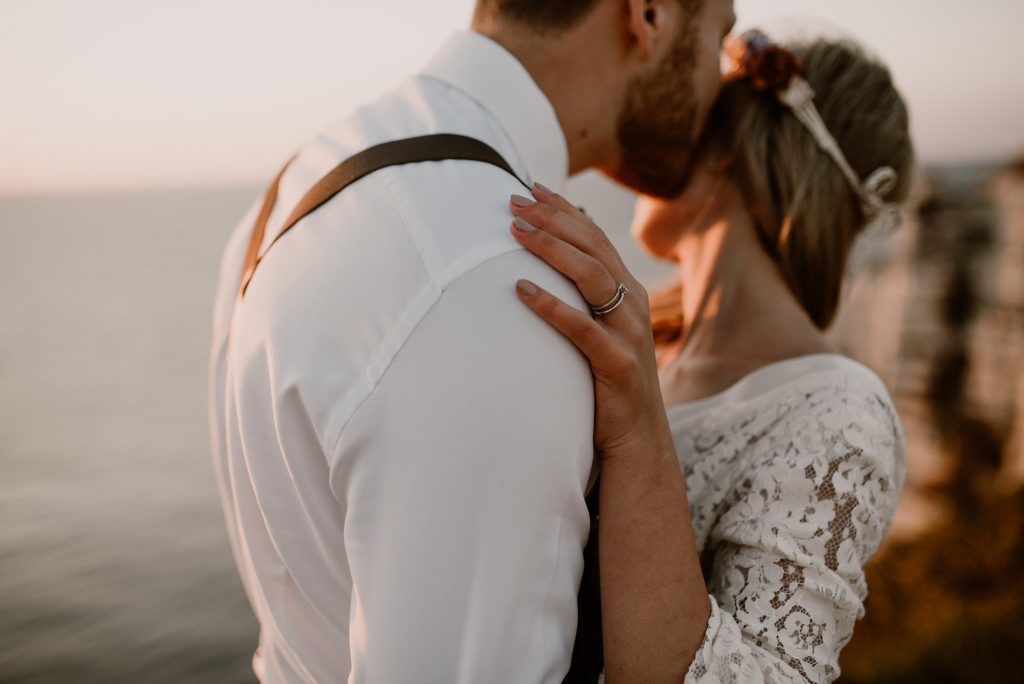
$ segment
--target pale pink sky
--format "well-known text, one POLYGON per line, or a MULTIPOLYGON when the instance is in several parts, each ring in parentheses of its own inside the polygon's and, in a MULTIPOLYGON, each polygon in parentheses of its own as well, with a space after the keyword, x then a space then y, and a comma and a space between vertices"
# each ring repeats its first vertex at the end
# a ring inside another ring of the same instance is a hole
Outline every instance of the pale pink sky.
MULTIPOLYGON (((0 195, 156 186, 262 182, 307 135, 416 70, 451 30, 467 26, 473 0, 62 0, 1 0, 0 19, 0 195)), ((1013 157, 1024 152, 1024 41, 1017 35, 1024 24, 1024 0, 736 0, 741 27, 809 25, 813 31, 838 30, 856 38, 888 62, 911 106, 916 144, 924 161, 981 161, 1013 157)))

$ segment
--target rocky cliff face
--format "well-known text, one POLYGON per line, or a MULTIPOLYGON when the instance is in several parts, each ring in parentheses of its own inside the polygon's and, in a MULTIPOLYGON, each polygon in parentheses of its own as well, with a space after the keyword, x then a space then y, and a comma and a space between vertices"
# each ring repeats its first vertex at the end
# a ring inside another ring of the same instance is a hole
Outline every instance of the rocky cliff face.
POLYGON ((906 430, 908 445, 908 480, 891 536, 869 569, 867 614, 844 653, 844 682, 1009 681, 1022 673, 1014 643, 1024 643, 1024 393, 1024 161, 1006 169, 938 169, 925 173, 901 234, 873 248, 874 259, 854 284, 847 307, 832 333, 844 350, 876 369, 891 387, 906 430))

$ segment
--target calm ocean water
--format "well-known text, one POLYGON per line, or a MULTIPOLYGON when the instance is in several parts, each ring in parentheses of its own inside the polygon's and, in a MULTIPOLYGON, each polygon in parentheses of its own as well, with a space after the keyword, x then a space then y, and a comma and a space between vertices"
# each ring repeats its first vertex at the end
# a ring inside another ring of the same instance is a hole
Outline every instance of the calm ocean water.
POLYGON ((256 193, 250 190, 178 191, 0 200, 0 463, 0 559, 0 682, 252 682, 248 660, 258 632, 231 561, 217 500, 209 453, 205 390, 211 294, 221 248, 230 229, 256 193))
MULTIPOLYGON (((232 227, 261 187, 0 199, 0 642, 0 682, 158 683, 253 682, 249 661, 257 640, 257 627, 232 564, 211 466, 206 405, 206 377, 212 298, 221 250, 232 227)), ((628 237, 629 196, 587 177, 573 182, 572 196, 607 228, 640 279, 654 283, 667 271, 644 259, 628 237)))

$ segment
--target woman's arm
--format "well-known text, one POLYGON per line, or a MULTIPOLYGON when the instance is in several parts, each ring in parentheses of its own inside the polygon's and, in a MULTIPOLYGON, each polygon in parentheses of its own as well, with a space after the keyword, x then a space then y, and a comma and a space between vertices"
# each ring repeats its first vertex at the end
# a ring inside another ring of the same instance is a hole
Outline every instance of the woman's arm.
POLYGON ((644 444, 639 440, 615 455, 602 457, 600 498, 599 553, 606 680, 611 684, 622 682, 681 682, 687 672, 706 631, 711 609, 694 541, 684 482, 672 445, 644 444))
POLYGON ((536 204, 515 197, 509 205, 516 216, 511 233, 526 247, 576 282, 585 298, 593 307, 605 303, 621 281, 631 290, 622 305, 607 315, 592 318, 532 284, 521 280, 517 290, 523 302, 571 340, 590 361, 595 383, 595 448, 601 459, 601 475, 599 543, 605 671, 608 682, 679 682, 684 678, 707 629, 710 606, 694 541, 685 488, 660 391, 645 289, 628 273, 611 244, 597 226, 561 197, 535 188, 536 204))
POLYGON ((838 676, 838 653, 849 639, 864 597, 863 567, 888 529, 903 480, 904 450, 898 419, 880 384, 826 385, 829 392, 813 411, 811 395, 799 394, 794 421, 776 426, 776 438, 742 475, 707 544, 715 556, 707 589, 701 574, 686 494, 657 381, 645 290, 629 274, 605 235, 577 209, 555 194, 535 190, 536 205, 513 199, 513 213, 540 229, 511 231, 522 244, 576 282, 588 303, 599 305, 624 281, 632 293, 612 314, 593 319, 538 288, 518 287, 522 301, 572 341, 590 361, 595 383, 595 447, 602 460, 601 510, 599 534, 606 671, 608 681, 764 682, 789 681, 830 682, 838 676))
POLYGON ((720 511, 707 543, 715 551, 707 585, 716 604, 706 640, 699 649, 687 682, 831 682, 839 676, 839 656, 862 612, 866 589, 863 567, 877 549, 891 522, 905 472, 902 430, 884 390, 876 391, 858 377, 829 375, 809 380, 775 402, 777 421, 771 432, 754 441, 741 476, 720 511))

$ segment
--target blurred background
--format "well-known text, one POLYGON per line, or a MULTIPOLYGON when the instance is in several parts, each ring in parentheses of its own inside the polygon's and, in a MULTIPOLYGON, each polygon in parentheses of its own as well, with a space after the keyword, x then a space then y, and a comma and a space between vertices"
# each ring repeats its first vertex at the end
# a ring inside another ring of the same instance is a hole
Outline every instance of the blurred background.
MULTIPOLYGON (((451 31, 467 25, 473 1, 237 0, 0 0, 0 675, 0 682, 253 682, 250 663, 258 631, 231 560, 211 464, 205 397, 213 290, 221 251, 230 231, 290 153, 312 133, 416 71, 451 31)), ((1024 44, 1021 0, 777 1, 736 0, 741 29, 758 24, 784 35, 829 33, 852 36, 887 62, 910 105, 921 166, 915 195, 899 233, 870 246, 831 335, 846 352, 877 370, 892 390, 907 432, 909 477, 892 531, 869 568, 867 610, 843 656, 843 682, 1024 682, 1024 239, 1024 44)), ((631 194, 587 174, 571 181, 568 194, 598 219, 650 290, 665 282, 672 270, 644 258, 628 236, 631 194)))

